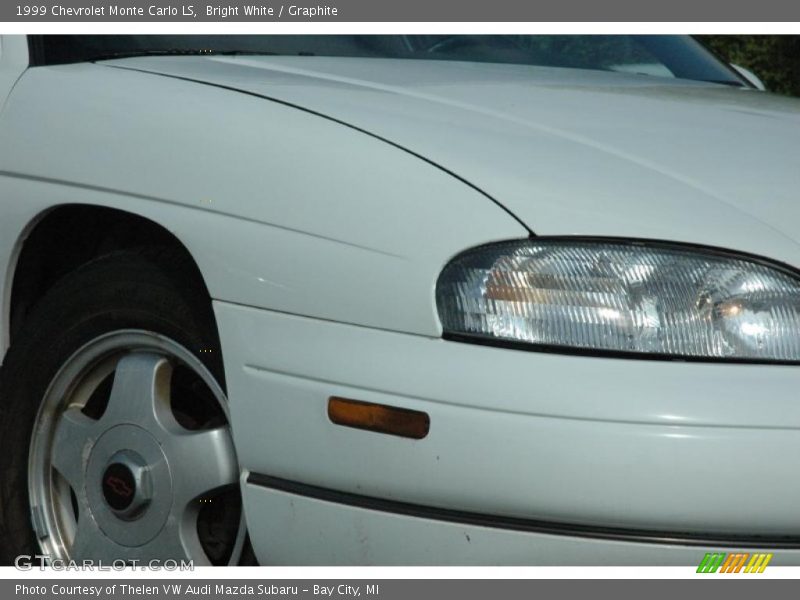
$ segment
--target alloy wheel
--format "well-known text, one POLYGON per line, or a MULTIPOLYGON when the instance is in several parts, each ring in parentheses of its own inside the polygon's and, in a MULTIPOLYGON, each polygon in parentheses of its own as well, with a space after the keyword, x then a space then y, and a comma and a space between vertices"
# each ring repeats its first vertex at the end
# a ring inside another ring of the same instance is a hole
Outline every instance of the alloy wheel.
POLYGON ((28 471, 29 493, 34 528, 44 554, 52 559, 118 561, 191 560, 196 564, 236 564, 241 554, 245 532, 238 485, 239 469, 230 429, 227 403, 224 393, 202 361, 175 341, 149 331, 127 330, 104 335, 83 346, 62 367, 45 393, 32 434, 28 471))

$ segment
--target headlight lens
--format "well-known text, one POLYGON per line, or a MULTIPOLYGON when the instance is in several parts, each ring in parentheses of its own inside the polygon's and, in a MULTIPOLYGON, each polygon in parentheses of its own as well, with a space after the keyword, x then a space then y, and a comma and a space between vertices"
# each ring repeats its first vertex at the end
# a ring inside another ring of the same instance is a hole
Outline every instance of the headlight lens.
POLYGON ((678 246, 586 240, 570 240, 561 238, 500 243, 476 248, 457 257, 442 271, 437 288, 437 305, 445 334, 495 341, 515 342, 565 350, 576 349, 599 352, 626 352, 666 356, 765 361, 800 361, 800 280, 786 269, 750 258, 678 246))

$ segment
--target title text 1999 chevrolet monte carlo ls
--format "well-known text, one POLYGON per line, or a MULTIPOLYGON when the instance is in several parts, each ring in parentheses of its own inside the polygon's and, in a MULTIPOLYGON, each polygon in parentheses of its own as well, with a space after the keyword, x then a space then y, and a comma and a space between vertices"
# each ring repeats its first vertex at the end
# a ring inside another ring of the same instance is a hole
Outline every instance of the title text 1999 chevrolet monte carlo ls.
POLYGON ((800 564, 800 260, 800 102, 758 91, 753 76, 722 64, 691 37, 669 36, 104 36, 3 37, 0 58, 0 331, 4 356, 0 384, 1 559, 36 553, 63 560, 190 558, 197 564, 561 564, 695 564, 710 549, 773 552, 773 564, 800 564))

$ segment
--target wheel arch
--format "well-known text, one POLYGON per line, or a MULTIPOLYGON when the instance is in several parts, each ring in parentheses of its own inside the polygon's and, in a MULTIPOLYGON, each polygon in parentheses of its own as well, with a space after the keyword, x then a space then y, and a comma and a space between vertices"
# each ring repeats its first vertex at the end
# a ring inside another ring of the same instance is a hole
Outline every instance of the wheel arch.
POLYGON ((162 225, 142 215, 112 207, 93 204, 66 203, 49 207, 36 215, 26 226, 19 237, 8 267, 2 319, 5 335, 1 341, 0 357, 4 356, 31 310, 42 296, 63 276, 81 265, 107 253, 140 247, 167 247, 181 254, 184 259, 172 270, 182 281, 194 284, 204 291, 210 303, 210 296, 205 279, 196 260, 185 244, 171 231, 162 225))

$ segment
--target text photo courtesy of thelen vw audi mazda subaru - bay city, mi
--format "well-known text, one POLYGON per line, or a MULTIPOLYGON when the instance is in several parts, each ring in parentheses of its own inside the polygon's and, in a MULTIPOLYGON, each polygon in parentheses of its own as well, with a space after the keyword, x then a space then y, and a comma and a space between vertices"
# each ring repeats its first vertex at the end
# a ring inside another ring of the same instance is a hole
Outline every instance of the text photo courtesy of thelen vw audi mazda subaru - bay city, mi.
POLYGON ((40 555, 47 561, 191 561, 196 565, 262 564, 699 565, 746 553, 772 564, 800 564, 800 480, 790 474, 800 451, 797 365, 800 361, 800 202, 800 101, 767 92, 754 73, 722 61, 693 37, 676 35, 180 35, 7 35, 0 40, 0 337, 3 359, 0 393, 1 559, 40 555))

